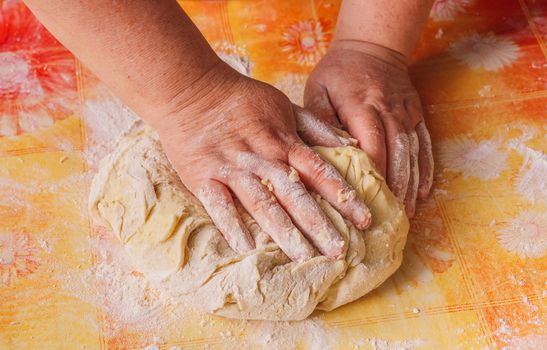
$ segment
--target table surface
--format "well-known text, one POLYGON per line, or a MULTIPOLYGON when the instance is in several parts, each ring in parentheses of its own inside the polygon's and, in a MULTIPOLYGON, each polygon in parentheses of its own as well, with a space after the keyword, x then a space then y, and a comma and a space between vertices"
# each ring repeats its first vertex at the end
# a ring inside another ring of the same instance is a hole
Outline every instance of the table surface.
MULTIPOLYGON (((451 0, 437 1, 413 58, 410 74, 422 98, 432 139, 436 164, 434 190, 429 199, 419 204, 416 217, 412 221, 404 262, 398 272, 370 295, 332 312, 315 314, 307 321, 287 323, 233 321, 198 313, 170 301, 148 285, 142 274, 132 268, 118 242, 105 230, 90 223, 86 207, 89 185, 100 158, 111 149, 116 137, 126 129, 135 116, 107 92, 103 85, 48 33, 19 1, 0 1, 0 349, 172 349, 187 348, 432 349, 480 349, 485 348, 534 349, 547 348, 545 320, 547 233, 547 168, 546 143, 547 79, 547 3, 543 0, 451 0)), ((216 51, 239 62, 257 78, 277 86, 296 103, 301 103, 304 81, 330 41, 340 1, 240 1, 185 1, 181 3, 216 51), (311 49, 303 50, 299 42, 313 43, 311 49)))

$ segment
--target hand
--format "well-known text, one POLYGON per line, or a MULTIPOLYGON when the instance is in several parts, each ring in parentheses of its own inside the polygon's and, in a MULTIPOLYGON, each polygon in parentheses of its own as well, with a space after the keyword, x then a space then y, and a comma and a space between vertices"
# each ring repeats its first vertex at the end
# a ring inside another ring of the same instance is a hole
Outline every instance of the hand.
POLYGON ((363 230, 371 223, 370 211, 332 165, 323 160, 303 142, 296 132, 298 126, 306 140, 328 146, 340 146, 346 143, 344 139, 336 135, 328 125, 319 121, 310 122, 311 114, 291 104, 287 97, 273 87, 241 75, 220 61, 181 97, 177 108, 155 119, 152 124, 158 131, 164 150, 184 184, 202 203, 232 249, 238 252, 244 252, 254 248, 254 243, 234 204, 234 195, 263 229, 292 260, 303 261, 314 256, 314 247, 326 256, 337 258, 346 251, 345 243, 331 222, 308 192, 306 187, 318 193, 335 207, 346 218, 363 230), (339 194, 347 194, 348 201, 338 202, 339 194))
POLYGON ((371 157, 378 169, 385 177, 387 172, 387 183, 396 196, 405 203, 407 213, 411 218, 414 214, 416 197, 425 198, 431 189, 433 175, 433 160, 430 137, 424 122, 422 109, 418 94, 409 79, 404 56, 385 47, 370 43, 355 41, 338 41, 334 40, 327 53, 315 68, 307 81, 304 99, 305 107, 326 122, 338 126, 342 124, 359 142, 360 147, 371 157))

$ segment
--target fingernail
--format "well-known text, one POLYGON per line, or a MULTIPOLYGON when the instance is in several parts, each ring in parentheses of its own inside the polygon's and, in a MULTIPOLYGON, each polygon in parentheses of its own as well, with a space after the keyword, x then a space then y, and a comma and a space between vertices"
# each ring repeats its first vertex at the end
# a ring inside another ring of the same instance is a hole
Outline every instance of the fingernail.
POLYGON ((347 188, 342 188, 344 189, 339 189, 337 193, 337 201, 338 203, 342 203, 350 200, 352 201, 356 198, 357 194, 356 190, 352 190, 347 188))
POLYGON ((426 199, 429 195, 431 189, 432 183, 432 181, 426 181, 419 184, 418 193, 419 198, 422 199, 426 199))
POLYGON ((315 251, 313 247, 307 242, 298 229, 294 228, 293 230, 289 231, 287 238, 287 243, 282 249, 290 259, 296 262, 302 262, 306 261, 310 259, 315 255, 315 251))
POLYGON ((353 138, 348 138, 341 136, 337 135, 337 137, 340 142, 343 146, 357 146, 358 142, 358 140, 353 138))
POLYGON ((346 249, 346 243, 344 240, 340 239, 341 240, 332 241, 329 248, 329 254, 332 258, 337 259, 339 258, 345 253, 346 249))
POLYGON ((405 203, 405 210, 408 218, 412 218, 415 214, 415 206, 413 205, 406 205, 405 203))
POLYGON ((369 209, 365 207, 364 209, 357 210, 355 213, 357 225, 356 225, 358 229, 363 230, 367 229, 371 224, 372 222, 372 217, 371 213, 369 209))

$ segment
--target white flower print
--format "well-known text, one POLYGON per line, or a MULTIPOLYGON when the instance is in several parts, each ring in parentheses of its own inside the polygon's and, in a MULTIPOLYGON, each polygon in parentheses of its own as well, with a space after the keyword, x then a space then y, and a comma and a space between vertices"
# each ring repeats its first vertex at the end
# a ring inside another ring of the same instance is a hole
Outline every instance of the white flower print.
POLYGON ((450 46, 449 51, 452 56, 460 60, 473 70, 484 69, 488 71, 496 71, 502 68, 509 66, 517 60, 520 55, 520 49, 512 40, 496 36, 490 33, 488 34, 474 34, 459 40, 450 46))
POLYGON ((507 168, 507 155, 499 149, 499 143, 492 140, 484 140, 478 143, 466 137, 461 137, 448 141, 441 145, 440 160, 447 169, 464 173, 465 177, 473 176, 483 180, 490 180, 498 177, 502 171, 507 168))
POLYGON ((430 13, 430 17, 435 21, 443 21, 452 20, 459 14, 465 12, 466 7, 467 7, 473 2, 470 0, 436 0, 433 5, 430 13))
POLYGON ((514 219, 509 220, 506 226, 500 229, 497 237, 501 245, 506 249, 522 258, 540 258, 546 255, 547 249, 547 215, 544 213, 539 213, 530 211, 526 211, 521 213, 519 217, 514 219))
POLYGON ((11 232, 0 232, 0 286, 5 285, 10 285, 19 278, 30 274, 36 271, 39 265, 36 256, 38 250, 32 245, 30 238, 27 234, 23 234, 11 232))

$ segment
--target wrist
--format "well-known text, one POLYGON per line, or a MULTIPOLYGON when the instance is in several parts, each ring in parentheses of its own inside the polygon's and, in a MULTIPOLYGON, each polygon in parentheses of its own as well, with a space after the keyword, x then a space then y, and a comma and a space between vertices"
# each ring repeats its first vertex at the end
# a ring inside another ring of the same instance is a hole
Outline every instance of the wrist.
POLYGON ((339 11, 334 39, 353 40, 374 43, 398 52, 409 58, 414 50, 428 16, 433 0, 343 0, 339 11))
POLYGON ((159 131, 162 130, 169 130, 175 126, 178 128, 184 127, 185 124, 197 122, 196 118, 203 114, 208 110, 216 108, 220 103, 226 99, 232 88, 242 76, 218 58, 216 61, 203 68, 198 76, 193 79, 179 82, 172 87, 168 93, 167 92, 159 103, 148 104, 142 114, 143 120, 159 131))
POLYGON ((329 47, 329 51, 342 51, 347 50, 362 53, 380 60, 406 71, 408 63, 408 58, 402 53, 382 45, 371 42, 359 40, 335 38, 331 43, 329 47))

